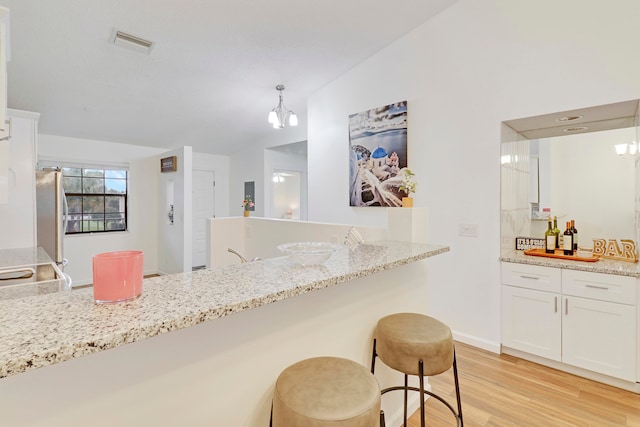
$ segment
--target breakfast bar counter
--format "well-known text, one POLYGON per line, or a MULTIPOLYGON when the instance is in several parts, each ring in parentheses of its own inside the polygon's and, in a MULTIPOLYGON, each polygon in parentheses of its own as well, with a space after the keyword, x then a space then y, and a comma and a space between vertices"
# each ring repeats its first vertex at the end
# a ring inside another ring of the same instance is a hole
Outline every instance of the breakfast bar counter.
POLYGON ((0 301, 0 383, 0 413, 16 425, 86 425, 88 414, 96 414, 90 425, 204 425, 207 419, 210 425, 252 426, 267 423, 272 383, 281 369, 300 358, 324 355, 348 357, 366 364, 369 357, 371 334, 378 318, 392 312, 405 311, 426 312, 427 268, 421 260, 447 252, 449 247, 393 241, 365 243, 353 249, 342 247, 321 265, 303 266, 282 257, 213 269, 144 279, 142 297, 130 302, 110 305, 94 305, 92 288, 0 301))

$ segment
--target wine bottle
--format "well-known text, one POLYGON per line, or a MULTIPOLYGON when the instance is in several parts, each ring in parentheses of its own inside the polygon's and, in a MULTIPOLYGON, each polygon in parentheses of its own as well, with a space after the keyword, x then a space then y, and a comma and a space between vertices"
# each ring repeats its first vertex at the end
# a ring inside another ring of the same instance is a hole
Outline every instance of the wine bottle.
POLYGON ((576 251, 578 250, 578 232, 576 228, 575 227, 575 220, 572 219, 571 222, 571 230, 573 234, 573 250, 576 251))
POLYGON ((551 218, 549 218, 548 221, 548 229, 545 233, 545 242, 546 240, 545 249, 545 253, 553 253, 555 252, 556 244, 556 236, 552 228, 551 218))
POLYGON ((566 221, 566 229, 563 234, 563 247, 564 255, 573 255, 573 234, 571 231, 571 226, 570 221, 566 221))
POLYGON ((560 247, 560 231, 557 226, 557 216, 554 216, 553 227, 553 232, 555 233, 556 237, 556 249, 559 249, 560 247))

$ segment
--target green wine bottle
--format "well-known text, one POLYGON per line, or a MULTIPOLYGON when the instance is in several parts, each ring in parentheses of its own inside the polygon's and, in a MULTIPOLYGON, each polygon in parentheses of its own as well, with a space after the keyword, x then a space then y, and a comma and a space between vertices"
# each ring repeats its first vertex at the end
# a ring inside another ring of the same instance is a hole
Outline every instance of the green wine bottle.
POLYGON ((556 236, 552 228, 551 218, 549 218, 548 221, 548 229, 545 233, 545 252, 553 254, 555 252, 556 244, 556 236))
POLYGON ((560 248, 559 243, 560 245, 560 231, 557 226, 557 216, 554 216, 553 227, 553 232, 555 233, 556 237, 556 244, 555 248, 558 249, 560 248))

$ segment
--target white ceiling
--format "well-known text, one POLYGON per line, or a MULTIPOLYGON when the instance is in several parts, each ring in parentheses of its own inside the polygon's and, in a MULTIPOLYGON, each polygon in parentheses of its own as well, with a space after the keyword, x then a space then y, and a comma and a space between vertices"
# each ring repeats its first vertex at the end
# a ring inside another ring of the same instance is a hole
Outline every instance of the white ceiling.
POLYGON ((284 103, 299 115, 302 125, 306 125, 306 99, 312 93, 457 1, 453 0, 404 0, 396 3, 383 0, 325 0, 319 1, 263 0, 0 0, 0 5, 10 8, 11 60, 8 66, 8 107, 42 113, 38 130, 43 133, 167 148, 191 145, 196 152, 230 154, 275 132, 288 132, 270 128, 266 115, 277 103, 276 84, 285 84, 284 103), (135 52, 107 43, 114 28, 156 42, 150 55, 135 52))

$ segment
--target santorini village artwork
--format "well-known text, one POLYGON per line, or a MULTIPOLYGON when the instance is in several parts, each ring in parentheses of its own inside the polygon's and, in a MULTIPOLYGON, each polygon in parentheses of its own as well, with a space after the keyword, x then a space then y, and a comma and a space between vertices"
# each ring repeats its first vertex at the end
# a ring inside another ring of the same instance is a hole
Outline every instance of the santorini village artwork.
POLYGON ((350 206, 362 207, 371 206, 396 207, 402 206, 402 198, 409 195, 400 189, 404 175, 404 171, 407 167, 407 101, 402 101, 351 115, 349 116, 350 170, 349 176, 350 182, 350 206))

